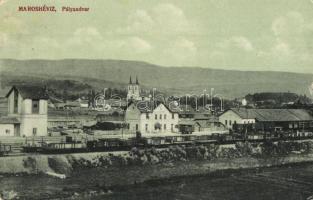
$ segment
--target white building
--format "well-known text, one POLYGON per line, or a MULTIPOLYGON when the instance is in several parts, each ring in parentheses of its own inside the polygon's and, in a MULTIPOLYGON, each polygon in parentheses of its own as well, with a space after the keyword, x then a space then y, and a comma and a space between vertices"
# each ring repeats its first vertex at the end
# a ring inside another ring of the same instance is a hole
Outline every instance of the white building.
POLYGON ((15 136, 47 136, 47 111, 48 107, 47 105, 48 95, 44 89, 36 86, 13 86, 6 96, 8 100, 8 117, 16 118, 20 122, 20 126, 15 128, 14 133, 15 136))
POLYGON ((18 136, 19 132, 20 124, 19 120, 15 119, 17 118, 7 117, 1 117, 0 120, 0 136, 18 136))
POLYGON ((136 103, 133 102, 127 107, 125 115, 125 121, 128 125, 131 132, 135 132, 138 131, 143 134, 158 133, 178 133, 178 125, 179 117, 177 112, 173 112, 168 109, 164 104, 160 104, 154 108, 152 107, 150 102, 146 101, 140 101, 136 103))
POLYGON ((81 98, 79 98, 75 101, 79 103, 81 109, 82 108, 88 108, 89 107, 88 100, 85 100, 81 98))
POLYGON ((242 125, 245 124, 254 124, 255 122, 255 117, 250 114, 250 111, 251 110, 242 108, 243 109, 229 109, 219 116, 219 122, 220 122, 225 125, 228 129, 232 129, 234 124, 242 125), (239 113, 241 114, 238 114, 239 113))
POLYGON ((250 126, 256 131, 263 132, 271 132, 286 131, 284 132, 293 131, 299 131, 312 130, 313 126, 313 117, 307 110, 301 109, 254 109, 238 108, 234 108, 226 111, 221 115, 219 117, 219 121, 230 129, 241 129, 245 127, 250 126))

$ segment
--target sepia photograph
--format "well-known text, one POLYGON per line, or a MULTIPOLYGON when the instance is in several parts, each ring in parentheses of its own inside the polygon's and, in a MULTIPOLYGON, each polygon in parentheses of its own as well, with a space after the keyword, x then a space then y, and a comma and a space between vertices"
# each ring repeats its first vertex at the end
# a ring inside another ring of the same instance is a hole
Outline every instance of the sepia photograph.
POLYGON ((313 200, 313 0, 100 0, 0 0, 0 200, 313 200))

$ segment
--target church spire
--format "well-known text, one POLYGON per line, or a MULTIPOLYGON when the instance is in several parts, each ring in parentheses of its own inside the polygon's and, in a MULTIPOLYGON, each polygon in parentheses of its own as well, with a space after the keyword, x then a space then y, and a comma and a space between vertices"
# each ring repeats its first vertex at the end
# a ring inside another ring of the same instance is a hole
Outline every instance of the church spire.
POLYGON ((136 75, 136 84, 139 85, 138 79, 136 75))
POLYGON ((132 84, 132 80, 130 75, 129 84, 132 84))

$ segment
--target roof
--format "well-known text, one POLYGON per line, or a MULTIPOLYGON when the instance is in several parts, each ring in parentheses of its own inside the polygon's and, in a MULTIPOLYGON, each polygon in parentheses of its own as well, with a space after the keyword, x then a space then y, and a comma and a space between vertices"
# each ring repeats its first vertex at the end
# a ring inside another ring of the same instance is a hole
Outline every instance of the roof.
POLYGON ((66 101, 65 106, 66 107, 80 107, 80 103, 79 102, 71 101, 66 101))
POLYGON ((211 125, 208 121, 204 121, 200 120, 202 121, 196 121, 195 125, 196 124, 198 124, 200 127, 205 128, 212 126, 211 125))
POLYGON ((49 95, 49 98, 52 103, 62 103, 63 101, 63 100, 52 95, 49 95))
POLYGON ((66 103, 54 103, 55 107, 65 107, 66 103))
POLYGON ((156 105, 153 109, 153 102, 149 101, 138 101, 136 102, 130 102, 127 107, 127 108, 133 104, 135 104, 140 112, 143 113, 152 113, 154 109, 155 109, 161 104, 163 104, 166 109, 168 109, 169 112, 174 113, 175 113, 179 112, 174 109, 170 109, 166 104, 162 103, 158 103, 158 105, 156 105))
POLYGON ((211 118, 201 119, 185 119, 183 118, 179 120, 179 124, 182 125, 194 125, 198 124, 202 127, 210 127, 212 123, 215 123, 219 122, 217 118, 213 117, 209 117, 211 118))
POLYGON ((11 117, 1 117, 0 120, 0 124, 20 124, 19 120, 17 118, 11 117))
MULTIPOLYGON (((139 85, 138 77, 136 75, 136 82, 134 84, 139 85)), ((129 84, 133 84, 132 79, 130 75, 129 84)))
POLYGON ((141 101, 135 102, 131 101, 128 105, 127 108, 131 106, 132 105, 133 105, 142 113, 151 113, 152 111, 152 109, 149 109, 152 107, 152 103, 149 101, 141 101))
POLYGON ((208 120, 212 118, 210 115, 211 114, 207 114, 197 113, 195 114, 194 115, 194 119, 197 120, 208 120))
POLYGON ((242 108, 238 109, 230 109, 242 118, 245 119, 255 119, 258 121, 313 121, 313 118, 311 114, 307 111, 303 109, 249 109, 242 108))
POLYGON ((8 97, 11 93, 13 90, 17 90, 24 99, 49 99, 49 97, 47 93, 43 87, 37 86, 23 85, 19 85, 21 86, 13 86, 7 94, 6 97, 8 97))
POLYGON ((180 119, 178 124, 181 125, 186 125, 193 126, 195 123, 196 122, 192 120, 188 120, 180 119))
POLYGON ((218 123, 219 121, 218 117, 212 116, 206 119, 200 118, 195 118, 195 121, 207 121, 209 123, 218 123))

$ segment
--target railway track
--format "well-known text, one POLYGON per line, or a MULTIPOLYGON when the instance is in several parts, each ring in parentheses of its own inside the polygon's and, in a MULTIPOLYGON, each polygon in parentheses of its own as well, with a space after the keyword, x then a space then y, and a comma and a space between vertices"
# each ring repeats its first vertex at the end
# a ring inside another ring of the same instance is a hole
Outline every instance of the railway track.
MULTIPOLYGON (((100 152, 123 151, 128 151, 135 147, 144 149, 145 148, 151 148, 153 147, 161 149, 164 148, 168 148, 172 146, 196 146, 213 144, 218 145, 234 145, 239 142, 245 142, 247 141, 254 144, 258 143, 260 144, 267 140, 263 139, 243 139, 233 138, 215 137, 207 139, 196 139, 181 141, 174 141, 178 138, 157 137, 153 138, 131 138, 127 140, 118 138, 102 138, 94 140, 87 141, 71 142, 67 142, 63 140, 59 142, 55 141, 47 143, 45 143, 42 139, 37 143, 33 141, 30 143, 36 145, 30 145, 24 146, 20 144, 20 146, 12 146, 10 151, 2 154, 13 155, 21 155, 21 153, 40 153, 53 154, 90 152, 100 152)), ((307 141, 313 141, 312 138, 283 138, 285 139, 277 138, 272 138, 271 141, 274 142, 282 141, 287 142, 296 141, 300 142, 307 141)), ((188 139, 188 136, 184 138, 188 139)))

